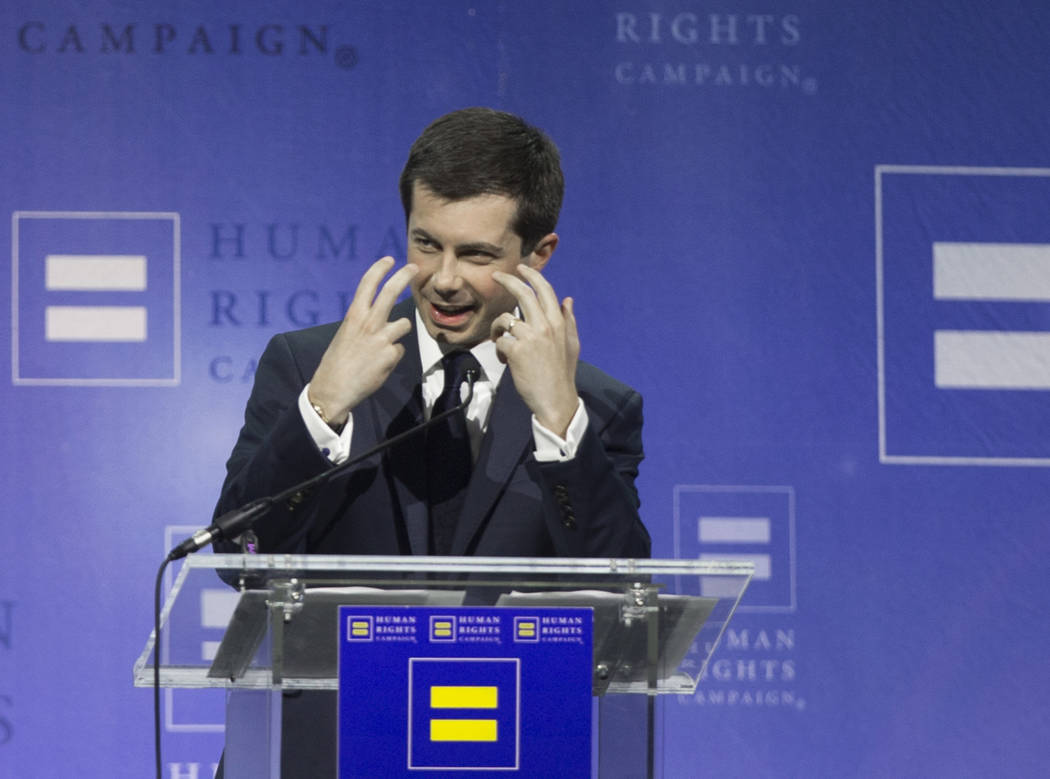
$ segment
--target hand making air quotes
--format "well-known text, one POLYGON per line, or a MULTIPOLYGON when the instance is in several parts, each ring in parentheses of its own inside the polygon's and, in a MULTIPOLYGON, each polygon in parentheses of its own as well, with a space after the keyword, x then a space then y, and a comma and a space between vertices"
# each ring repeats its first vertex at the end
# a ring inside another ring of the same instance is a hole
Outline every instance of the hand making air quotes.
POLYGON ((579 402, 575 382, 576 369, 580 348, 572 298, 565 298, 560 304, 553 288, 541 273, 525 264, 519 264, 516 269, 522 278, 498 271, 492 277, 516 298, 523 319, 518 319, 510 312, 502 314, 493 321, 490 335, 495 342, 499 356, 509 367, 517 390, 540 424, 560 436, 564 436, 575 413, 579 402))
POLYGON ((384 277, 393 268, 395 261, 392 257, 384 257, 373 264, 362 277, 349 308, 310 382, 309 401, 323 410, 325 419, 334 425, 340 425, 360 402, 374 393, 386 380, 404 354, 404 348, 398 341, 411 332, 412 324, 408 317, 389 322, 391 309, 418 270, 416 265, 408 264, 397 270, 379 287, 384 277))

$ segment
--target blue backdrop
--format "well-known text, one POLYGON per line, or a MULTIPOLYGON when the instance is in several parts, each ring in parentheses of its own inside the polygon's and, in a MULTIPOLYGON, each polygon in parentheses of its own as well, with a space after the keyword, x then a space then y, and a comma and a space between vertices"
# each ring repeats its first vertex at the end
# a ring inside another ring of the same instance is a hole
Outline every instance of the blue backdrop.
MULTIPOLYGON (((403 255, 403 222, 395 184, 409 144, 431 118, 476 103, 518 112, 548 131, 562 149, 568 185, 558 250, 548 272, 558 292, 576 297, 584 357, 638 388, 646 398, 646 451, 639 489, 656 556, 749 555, 761 571, 698 693, 663 706, 664 776, 882 776, 1035 775, 1045 763, 1050 677, 1046 670, 1050 402, 1050 160, 1046 130, 1050 5, 1032 0, 1006 3, 648 0, 534 3, 282 0, 129 4, 115 0, 34 0, 0 9, 0 236, 11 251, 5 285, 10 379, 1 384, 4 518, 0 546, 0 776, 145 776, 151 768, 150 692, 132 688, 130 668, 150 629, 152 575, 175 537, 209 520, 260 352, 271 333, 339 318, 362 270, 380 254, 403 255), (71 277, 62 255, 117 254, 126 260, 104 284, 71 277), (94 316, 113 330, 86 341, 94 316)), ((165 745, 171 777, 208 776, 221 744, 215 698, 167 695, 165 745)), ((202 592, 200 642, 218 637, 202 592)))

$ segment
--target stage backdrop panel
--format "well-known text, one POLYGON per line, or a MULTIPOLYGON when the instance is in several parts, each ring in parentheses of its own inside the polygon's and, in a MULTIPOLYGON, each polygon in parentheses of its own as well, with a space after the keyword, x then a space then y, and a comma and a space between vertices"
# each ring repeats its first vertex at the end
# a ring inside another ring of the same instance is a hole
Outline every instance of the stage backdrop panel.
MULTIPOLYGON (((568 184, 558 249, 548 273, 558 292, 576 298, 584 356, 643 392, 647 412, 641 502, 657 556, 752 558, 760 572, 695 696, 665 700, 661 709, 663 776, 877 776, 1034 775, 1044 762, 1050 680, 1045 669, 1050 441, 1050 154, 1046 143, 1049 7, 1044 3, 783 0, 483 3, 410 0, 124 3, 107 0, 32 0, 0 9, 0 234, 5 250, 3 343, 10 377, 1 383, 4 520, 0 559, 0 776, 144 776, 151 770, 150 693, 131 687, 131 665, 150 631, 152 576, 168 547, 209 520, 260 352, 272 333, 340 318, 362 270, 378 255, 404 256, 404 225, 395 183, 410 142, 433 117, 476 103, 521 113, 560 143, 568 184)), ((165 692, 165 748, 170 777, 208 777, 221 748, 221 696, 165 692)), ((219 637, 229 594, 217 582, 200 590, 201 611, 179 632, 204 655, 219 637)))

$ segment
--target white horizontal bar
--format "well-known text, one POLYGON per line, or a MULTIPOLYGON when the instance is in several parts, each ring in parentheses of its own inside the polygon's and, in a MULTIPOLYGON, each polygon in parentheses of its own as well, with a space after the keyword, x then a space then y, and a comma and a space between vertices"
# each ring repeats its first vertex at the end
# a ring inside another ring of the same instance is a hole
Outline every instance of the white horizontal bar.
POLYGON ((771 557, 767 554, 704 553, 699 556, 700 561, 731 561, 748 562, 753 563, 754 567, 753 579, 758 580, 769 580, 771 577, 771 557))
POLYGON ((964 243, 938 242, 933 244, 934 298, 939 299, 1050 301, 1050 244, 964 243))
POLYGON ((703 543, 754 543, 769 544, 771 536, 771 526, 770 519, 766 517, 700 517, 699 524, 699 541, 703 543))
POLYGON ((934 338, 935 383, 938 388, 1003 389, 1050 389, 1050 333, 1037 332, 975 331, 935 331, 934 338))
POLYGON ((138 342, 146 340, 147 326, 147 311, 146 307, 120 306, 47 306, 45 313, 45 336, 47 341, 106 342, 138 342))
POLYGON ((230 621, 239 599, 239 592, 232 590, 213 588, 207 588, 202 590, 200 594, 201 610, 201 626, 207 628, 226 628, 230 621))
POLYGON ((144 291, 147 287, 147 257, 139 255, 75 255, 56 254, 45 256, 45 285, 47 290, 135 291, 144 291))
POLYGON ((216 640, 208 640, 201 643, 201 660, 207 662, 213 662, 216 656, 221 642, 216 640))

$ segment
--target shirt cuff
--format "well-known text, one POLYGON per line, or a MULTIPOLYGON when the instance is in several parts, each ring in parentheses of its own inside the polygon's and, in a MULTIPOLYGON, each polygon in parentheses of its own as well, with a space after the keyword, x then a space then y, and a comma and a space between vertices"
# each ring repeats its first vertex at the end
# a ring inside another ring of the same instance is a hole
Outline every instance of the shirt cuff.
POLYGON ((299 395, 298 406, 300 413, 308 432, 321 454, 334 464, 339 465, 348 459, 350 451, 350 444, 353 425, 352 413, 348 415, 348 419, 340 434, 336 434, 329 425, 322 420, 313 408, 308 398, 309 383, 299 395))
POLYGON ((539 423, 533 414, 532 419, 532 428, 535 447, 534 456, 538 462, 565 462, 573 459, 587 428, 588 418, 582 399, 578 399, 577 409, 569 425, 564 439, 551 431, 539 423))

